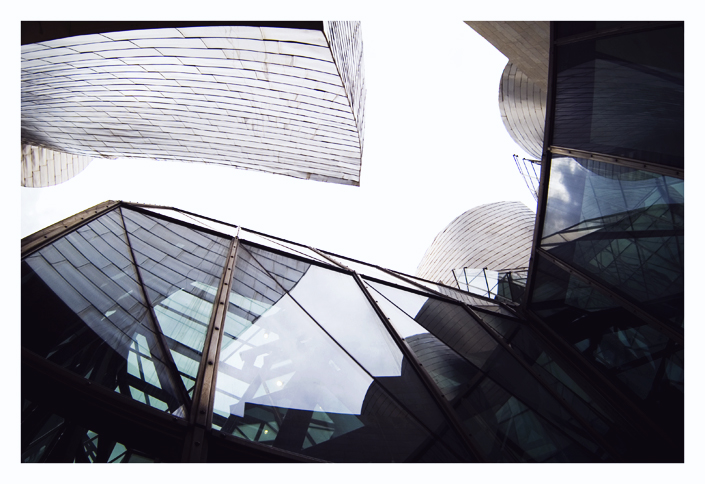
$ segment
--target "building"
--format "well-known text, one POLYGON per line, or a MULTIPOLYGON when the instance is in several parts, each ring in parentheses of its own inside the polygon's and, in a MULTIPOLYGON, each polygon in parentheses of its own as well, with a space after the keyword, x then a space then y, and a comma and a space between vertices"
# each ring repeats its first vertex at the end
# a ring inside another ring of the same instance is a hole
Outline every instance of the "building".
POLYGON ((140 157, 179 161, 213 163, 334 183, 359 185, 364 134, 365 84, 360 22, 22 22, 22 186, 41 187, 62 183, 85 167, 85 158, 140 157))
POLYGON ((535 199, 538 200, 538 187, 540 175, 540 163, 543 149, 546 112, 546 97, 548 78, 550 23, 543 21, 517 22, 509 21, 468 21, 464 22, 483 37, 509 59, 501 75, 498 98, 501 119, 509 135, 532 159, 513 157, 518 169, 535 199))
POLYGON ((475 293, 495 297, 499 289, 498 284, 509 271, 515 274, 524 272, 528 266, 535 218, 535 214, 520 202, 498 202, 479 206, 465 212, 452 221, 436 236, 424 255, 416 271, 416 276, 475 293))
POLYGON ((467 462, 489 461, 592 462, 615 460, 617 455, 601 432, 612 424, 540 346, 540 340, 523 326, 512 309, 485 298, 179 210, 107 201, 23 240, 22 285, 23 461, 76 462, 202 461, 467 462))
POLYGON ((550 25, 545 137, 537 212, 524 287, 519 298, 475 294, 441 283, 403 274, 173 208, 107 201, 22 240, 22 460, 49 462, 167 461, 179 462, 684 462, 684 315, 683 22, 557 22, 550 25))
POLYGON ((595 380, 604 397, 653 448, 654 459, 683 460, 684 197, 684 26, 682 22, 561 22, 552 24, 546 130, 537 216, 523 310, 534 327, 560 348, 564 358, 579 362, 587 378, 595 380))

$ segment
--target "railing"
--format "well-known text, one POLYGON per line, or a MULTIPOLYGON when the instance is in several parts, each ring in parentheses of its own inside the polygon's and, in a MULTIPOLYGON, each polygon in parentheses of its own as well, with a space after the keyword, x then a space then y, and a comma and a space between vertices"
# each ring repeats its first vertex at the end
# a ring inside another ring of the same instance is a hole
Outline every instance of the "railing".
POLYGON ((537 202, 538 200, 538 189, 540 180, 541 162, 537 160, 533 160, 525 158, 522 158, 520 163, 518 155, 514 154, 513 157, 517 167, 532 195, 537 202))

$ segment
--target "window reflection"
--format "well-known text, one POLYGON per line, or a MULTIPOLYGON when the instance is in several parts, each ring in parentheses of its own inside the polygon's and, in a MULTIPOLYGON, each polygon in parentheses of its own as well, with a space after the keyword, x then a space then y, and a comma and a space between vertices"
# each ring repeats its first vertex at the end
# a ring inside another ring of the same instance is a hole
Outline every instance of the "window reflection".
POLYGON ((684 152, 684 29, 680 26, 603 37, 556 47, 557 72, 554 145, 682 167, 684 152))
POLYGON ((350 276, 251 247, 241 242, 230 300, 231 330, 226 328, 220 354, 212 427, 239 437, 324 459, 353 462, 404 461, 415 455, 421 461, 426 453, 431 460, 472 460, 462 448, 455 445, 439 410, 406 362, 355 282, 350 276), (238 315, 248 301, 262 301, 260 314, 249 311, 245 317, 238 315), (278 286, 277 295, 264 299, 261 292, 278 286), (433 434, 434 430, 445 436, 439 440, 433 434), (362 331, 370 338, 359 338, 362 331))
POLYGON ((677 327, 683 327, 684 180, 590 160, 556 157, 552 161, 547 205, 541 247, 565 262, 574 266, 612 288, 616 292, 645 305, 657 316, 677 327))
POLYGON ((575 427, 578 423, 561 412, 559 404, 540 388, 540 384, 517 364, 513 364, 503 348, 496 347, 491 357, 492 367, 484 369, 478 359, 456 352, 455 336, 450 346, 426 329, 430 326, 436 330, 452 322, 452 311, 437 311, 434 317, 437 321, 430 325, 426 309, 431 299, 415 295, 371 281, 372 290, 378 294, 378 303, 400 336, 404 339, 445 397, 457 413, 469 436, 489 461, 553 461, 574 460, 589 461, 595 459, 585 448, 593 452, 600 449, 593 442, 574 441, 554 426, 557 421, 559 428, 575 427), (523 388, 527 381, 531 381, 531 390, 523 388), (534 405, 534 409, 529 408, 520 398, 534 405))

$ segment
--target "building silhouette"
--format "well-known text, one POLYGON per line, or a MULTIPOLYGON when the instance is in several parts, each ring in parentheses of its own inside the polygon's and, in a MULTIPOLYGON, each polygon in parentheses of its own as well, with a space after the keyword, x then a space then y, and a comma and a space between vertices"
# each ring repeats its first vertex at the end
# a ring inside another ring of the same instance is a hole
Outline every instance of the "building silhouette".
POLYGON ((550 24, 546 123, 537 211, 527 270, 518 293, 472 293, 444 283, 403 274, 175 208, 107 201, 22 240, 22 462, 683 462, 684 320, 683 22, 558 22, 550 24))

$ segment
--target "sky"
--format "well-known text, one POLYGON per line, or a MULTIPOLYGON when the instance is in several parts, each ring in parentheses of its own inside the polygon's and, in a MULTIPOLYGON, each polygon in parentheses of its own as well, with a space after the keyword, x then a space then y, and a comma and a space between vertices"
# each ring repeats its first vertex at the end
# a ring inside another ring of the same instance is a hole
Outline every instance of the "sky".
POLYGON ((108 199, 172 206, 413 275, 424 253, 438 232, 464 211, 485 203, 519 200, 535 211, 535 202, 514 163, 513 154, 529 157, 512 141, 500 118, 497 89, 507 58, 458 18, 426 23, 400 22, 391 27, 388 17, 362 19, 366 89, 365 136, 360 187, 355 187, 307 180, 223 166, 127 158, 113 160, 95 159, 83 172, 63 184, 45 188, 21 188, 21 237, 108 199))

